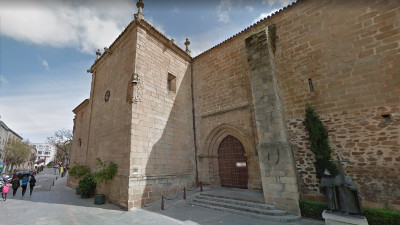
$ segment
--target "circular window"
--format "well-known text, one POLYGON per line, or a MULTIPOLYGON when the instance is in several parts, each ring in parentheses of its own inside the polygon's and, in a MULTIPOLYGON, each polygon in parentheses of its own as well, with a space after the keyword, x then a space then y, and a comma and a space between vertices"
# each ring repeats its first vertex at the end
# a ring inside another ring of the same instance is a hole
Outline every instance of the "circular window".
POLYGON ((108 89, 105 94, 104 100, 106 101, 104 102, 108 102, 110 97, 110 92, 108 89))

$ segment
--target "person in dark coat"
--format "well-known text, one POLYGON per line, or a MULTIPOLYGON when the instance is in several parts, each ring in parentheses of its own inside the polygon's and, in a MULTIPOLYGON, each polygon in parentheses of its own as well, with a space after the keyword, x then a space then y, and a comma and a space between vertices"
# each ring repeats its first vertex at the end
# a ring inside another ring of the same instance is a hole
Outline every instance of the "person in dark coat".
POLYGON ((34 187, 36 183, 36 179, 35 179, 34 175, 31 175, 31 177, 29 181, 30 187, 30 195, 32 195, 32 192, 34 187))
POLYGON ((14 197, 16 193, 18 188, 20 187, 20 180, 19 180, 17 175, 14 172, 11 182, 13 191, 13 195, 14 197))
POLYGON ((25 174, 23 178, 21 183, 23 184, 21 184, 22 190, 22 195, 23 197, 26 191, 27 187, 27 186, 29 179, 29 175, 27 174, 25 174))

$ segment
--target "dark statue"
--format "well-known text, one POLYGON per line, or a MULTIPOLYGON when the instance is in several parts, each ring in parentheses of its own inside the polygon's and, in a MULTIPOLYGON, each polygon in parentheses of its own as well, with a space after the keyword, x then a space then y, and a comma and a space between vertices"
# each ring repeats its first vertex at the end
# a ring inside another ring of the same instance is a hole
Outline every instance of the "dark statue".
POLYGON ((338 160, 334 162, 338 162, 339 175, 333 177, 326 169, 321 180, 321 184, 320 186, 326 196, 328 201, 328 205, 331 211, 342 212, 348 214, 362 214, 363 212, 360 199, 358 193, 357 188, 354 184, 350 177, 346 176, 341 163, 347 161, 341 161, 338 155, 338 160))

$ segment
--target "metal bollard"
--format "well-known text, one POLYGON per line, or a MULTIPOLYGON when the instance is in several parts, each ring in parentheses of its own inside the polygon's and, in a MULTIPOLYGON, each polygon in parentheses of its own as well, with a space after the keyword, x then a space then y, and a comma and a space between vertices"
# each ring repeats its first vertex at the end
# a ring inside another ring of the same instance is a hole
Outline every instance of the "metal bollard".
POLYGON ((53 185, 54 187, 55 182, 53 179, 53 185))
POLYGON ((162 194, 161 208, 161 210, 164 210, 164 198, 162 194))
POLYGON ((203 192, 203 185, 201 180, 200 183, 200 192, 203 192))
POLYGON ((186 190, 184 186, 183 193, 183 199, 187 200, 186 199, 186 190))
POLYGON ((58 176, 56 176, 56 181, 58 178, 58 176))

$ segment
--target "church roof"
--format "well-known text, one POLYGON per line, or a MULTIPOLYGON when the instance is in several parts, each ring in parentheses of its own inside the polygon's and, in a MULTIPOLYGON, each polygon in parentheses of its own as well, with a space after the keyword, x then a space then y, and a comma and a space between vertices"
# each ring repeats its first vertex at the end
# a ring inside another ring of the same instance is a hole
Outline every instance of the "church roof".
MULTIPOLYGON (((148 30, 155 32, 155 33, 163 38, 165 42, 170 42, 169 44, 173 47, 172 48, 180 54, 187 57, 191 59, 192 57, 185 51, 173 42, 172 41, 171 43, 169 38, 159 31, 149 23, 145 20, 143 19, 137 22, 135 18, 121 33, 109 47, 111 51, 112 49, 112 48, 118 41, 127 31, 130 26, 134 26, 136 24, 137 26, 141 25, 148 30)), ((104 52, 93 64, 91 68, 95 68, 94 67, 100 60, 104 56, 106 52, 104 52)))
POLYGON ((16 136, 22 140, 23 138, 11 129, 2 121, 0 121, 0 127, 1 125, 4 129, 5 130, 11 132, 16 136))
MULTIPOLYGON (((192 57, 185 51, 173 42, 171 43, 174 48, 185 55, 190 57, 191 58, 197 58, 215 48, 243 33, 274 16, 291 7, 301 1, 302 0, 296 0, 296 1, 292 3, 287 6, 282 8, 265 18, 260 20, 227 39, 207 50, 194 57, 192 57)), ((138 24, 140 24, 147 28, 153 31, 159 35, 167 41, 171 40, 163 34, 163 33, 159 31, 149 23, 145 20, 144 19, 139 21, 137 21, 133 20, 121 33, 109 47, 111 51, 111 49, 114 45, 124 34, 128 29, 128 28, 134 24, 140 25, 138 24)), ((91 68, 93 68, 101 58, 103 58, 106 52, 104 52, 93 64, 91 68)))
POLYGON ((88 105, 89 101, 89 99, 86 99, 82 102, 74 109, 72 111, 76 114, 82 109, 88 105))
POLYGON ((296 1, 283 8, 276 11, 267 17, 262 19, 246 28, 238 33, 225 40, 209 49, 205 51, 194 57, 195 58, 197 58, 215 48, 221 45, 230 40, 243 33, 254 27, 263 22, 280 13, 288 8, 292 7, 292 6, 301 1, 302 0, 296 0, 296 1))

